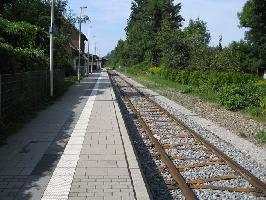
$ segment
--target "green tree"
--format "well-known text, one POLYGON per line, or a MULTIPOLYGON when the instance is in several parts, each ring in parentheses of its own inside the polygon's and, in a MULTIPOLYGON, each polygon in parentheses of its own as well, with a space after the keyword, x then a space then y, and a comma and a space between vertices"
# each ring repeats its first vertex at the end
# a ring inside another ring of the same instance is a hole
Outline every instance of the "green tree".
POLYGON ((211 68, 212 57, 214 53, 214 49, 208 46, 211 38, 209 31, 207 27, 207 23, 198 18, 195 20, 190 20, 188 26, 184 28, 185 39, 185 43, 189 46, 190 54, 189 66, 190 68, 209 69, 211 68))
POLYGON ((257 68, 261 65, 261 60, 257 58, 256 51, 253 49, 256 49, 255 45, 250 42, 242 40, 238 42, 232 42, 229 46, 229 48, 231 48, 235 55, 234 56, 239 59, 241 70, 242 71, 248 73, 256 73, 257 68))
POLYGON ((162 27, 162 31, 159 36, 160 46, 162 58, 162 64, 166 66, 167 67, 175 68, 176 69, 185 68, 188 66, 191 55, 190 47, 187 43, 186 40, 186 36, 184 32, 180 30, 173 30, 171 26, 168 22, 169 21, 165 21, 162 27))
POLYGON ((197 47, 202 46, 208 46, 211 38, 209 31, 207 28, 207 23, 197 18, 196 20, 192 20, 190 19, 188 26, 184 28, 184 31, 187 36, 187 40, 194 46, 197 48, 197 47))
POLYGON ((129 52, 130 57, 129 58, 131 64, 136 64, 145 61, 149 61, 151 66, 157 66, 159 63, 161 52, 162 51, 160 43, 162 32, 166 31, 163 24, 167 24, 167 30, 171 29, 177 31, 181 26, 182 18, 179 13, 181 6, 180 4, 174 5, 173 0, 149 0, 145 1, 141 0, 135 0, 132 4, 131 10, 132 10, 126 29, 127 35, 127 41, 129 52))
MULTIPOLYGON (((50 24, 50 20, 51 0, 0 0, 0 13, 2 17, 10 21, 14 22, 26 22, 30 24, 34 25, 40 28, 48 33, 49 28, 50 24)), ((56 35, 55 42, 55 67, 59 68, 66 67, 66 66, 70 67, 70 58, 71 56, 67 50, 71 35, 70 30, 71 30, 70 26, 73 26, 75 21, 74 22, 73 17, 67 9, 68 1, 66 0, 57 0, 55 4, 55 22, 58 34, 56 35)), ((48 54, 48 45, 39 47, 48 54)), ((23 26, 19 26, 12 31, 16 33, 15 29, 19 30, 23 30, 23 26)), ((43 41, 48 39, 48 34, 46 34, 45 38, 38 38, 43 41)), ((27 41, 24 42, 27 43, 27 41)))
POLYGON ((127 59, 128 55, 127 57, 126 45, 125 41, 121 40, 119 40, 116 47, 115 48, 107 57, 109 61, 108 60, 109 64, 109 65, 113 66, 117 67, 115 66, 123 65, 123 66, 127 64, 127 59))
POLYGON ((266 65, 266 12, 266 2, 263 0, 248 0, 244 6, 242 12, 238 13, 238 14, 240 21, 240 26, 249 28, 249 29, 246 33, 246 39, 253 45, 255 53, 254 53, 260 61, 261 65, 266 65))

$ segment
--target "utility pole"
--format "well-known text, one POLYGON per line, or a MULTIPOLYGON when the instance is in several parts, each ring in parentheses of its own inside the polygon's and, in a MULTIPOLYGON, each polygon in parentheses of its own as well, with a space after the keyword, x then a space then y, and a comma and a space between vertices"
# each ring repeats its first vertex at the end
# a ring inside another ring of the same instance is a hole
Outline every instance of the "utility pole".
POLYGON ((49 69, 50 75, 50 95, 52 98, 54 94, 53 77, 53 45, 54 47, 53 41, 54 25, 54 0, 51 0, 51 21, 49 33, 50 33, 50 71, 49 69))
POLYGON ((80 64, 81 60, 81 31, 82 17, 82 13, 83 9, 88 8, 85 6, 81 7, 80 6, 81 12, 80 11, 79 25, 79 52, 78 67, 77 72, 78 78, 79 83, 80 81, 80 66, 81 62, 80 64))

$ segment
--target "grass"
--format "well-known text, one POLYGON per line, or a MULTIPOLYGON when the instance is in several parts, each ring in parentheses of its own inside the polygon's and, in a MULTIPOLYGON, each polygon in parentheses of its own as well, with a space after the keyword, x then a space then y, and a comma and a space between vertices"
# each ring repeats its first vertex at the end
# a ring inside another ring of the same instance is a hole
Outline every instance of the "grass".
MULTIPOLYGON (((77 76, 69 76, 64 79, 64 83, 61 94, 50 98, 45 98, 43 102, 37 107, 32 110, 27 110, 27 112, 23 112, 21 115, 17 115, 14 119, 2 120, 0 120, 0 144, 4 144, 4 141, 6 137, 15 133, 36 116, 38 112, 45 109, 53 104, 61 97, 62 97, 67 90, 78 81, 77 76)), ((81 79, 83 78, 82 76, 81 79)))
POLYGON ((262 131, 258 133, 257 132, 257 136, 261 141, 261 142, 265 144, 266 142, 266 131, 262 131))
MULTIPOLYGON (((209 88, 205 85, 198 87, 193 86, 189 85, 183 85, 176 82, 171 81, 167 80, 164 79, 155 75, 147 74, 142 74, 135 75, 127 73, 124 73, 144 85, 148 88, 156 91, 168 97, 166 92, 163 91, 177 91, 184 94, 187 94, 200 97, 203 100, 208 102, 212 102, 218 105, 219 105, 218 94, 209 88)), ((250 117, 255 120, 264 123, 266 123, 266 111, 264 108, 254 107, 250 107, 240 111, 242 113, 249 116, 250 117)))
MULTIPOLYGON (((76 76, 68 76, 70 77, 65 77, 64 83, 64 87, 66 91, 70 86, 71 86, 78 82, 78 77, 76 76)), ((82 76, 80 77, 81 81, 84 77, 82 76)))
POLYGON ((245 114, 247 114, 253 118, 254 119, 263 123, 266 123, 266 110, 262 108, 256 107, 249 107, 247 108, 242 111, 241 112, 245 114))
POLYGON ((152 89, 158 91, 164 91, 169 90, 174 91, 178 91, 183 94, 188 94, 201 97, 201 99, 205 100, 206 101, 218 102, 218 95, 207 88, 201 87, 194 87, 190 85, 183 85, 172 81, 166 80, 160 77, 151 75, 136 75, 128 74, 126 75, 130 76, 147 87, 147 88, 152 89))

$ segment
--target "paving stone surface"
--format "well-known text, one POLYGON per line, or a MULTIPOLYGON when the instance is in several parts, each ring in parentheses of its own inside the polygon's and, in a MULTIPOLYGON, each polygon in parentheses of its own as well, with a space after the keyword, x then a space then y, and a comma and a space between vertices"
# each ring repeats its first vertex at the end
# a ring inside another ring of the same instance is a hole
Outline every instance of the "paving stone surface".
POLYGON ((129 171, 125 155, 126 155, 122 141, 122 139, 114 107, 114 96, 112 96, 112 90, 109 79, 106 73, 103 75, 101 80, 103 83, 99 85, 99 91, 100 91, 95 100, 81 152, 81 156, 78 162, 71 189, 69 195, 70 199, 136 199, 135 192, 132 184, 132 180, 129 171))
MULTIPOLYGON (((70 88, 70 90, 56 103, 51 106, 46 110, 42 111, 19 131, 15 134, 11 136, 6 140, 6 144, 0 146, 0 200, 14 200, 12 199, 25 200, 32 199, 36 200, 41 199, 44 190, 47 185, 55 167, 63 152, 70 135, 87 101, 89 96, 100 74, 96 73, 85 79, 81 83, 70 88)), ((68 163, 72 158, 71 156, 67 159, 68 163)))
POLYGON ((149 196, 132 146, 125 127, 108 75, 106 71, 102 71, 82 81, 79 85, 72 87, 68 93, 58 102, 45 111, 42 112, 18 133, 7 140, 7 145, 0 147, 0 200, 66 200, 83 199, 88 200, 99 199, 148 200, 149 196))

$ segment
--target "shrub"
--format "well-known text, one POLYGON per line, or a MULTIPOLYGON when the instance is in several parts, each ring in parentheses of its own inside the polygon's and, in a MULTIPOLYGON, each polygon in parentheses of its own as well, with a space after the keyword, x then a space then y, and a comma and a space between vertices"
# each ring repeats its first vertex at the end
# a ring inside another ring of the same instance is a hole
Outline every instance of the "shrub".
POLYGON ((266 80, 261 80, 257 82, 256 83, 257 86, 262 86, 266 87, 266 80))
POLYGON ((14 48, 10 45, 5 43, 0 43, 0 73, 4 73, 2 74, 8 73, 23 72, 31 70, 38 70, 47 68, 48 64, 48 59, 43 50, 26 48, 25 49, 19 48, 14 48))
POLYGON ((260 88, 250 83, 246 84, 238 85, 234 84, 230 85, 226 85, 221 88, 219 92, 219 101, 222 106, 224 106, 229 109, 234 111, 248 107, 253 106, 259 106, 262 100, 262 96, 263 96, 261 91, 260 88))
POLYGON ((184 85, 187 84, 188 84, 189 76, 189 75, 188 71, 184 70, 179 70, 175 78, 175 81, 184 85))
POLYGON ((48 38, 48 33, 43 30, 43 29, 25 22, 11 22, 1 17, 0 18, 0 35, 4 40, 5 42, 10 44, 14 47, 27 48, 37 48, 48 49, 48 43, 49 45, 48 38))
POLYGON ((148 67, 144 67, 147 66, 143 63, 140 64, 136 65, 135 65, 131 67, 126 68, 126 73, 132 74, 133 75, 146 74, 147 72, 148 67))
POLYGON ((160 72, 161 68, 159 67, 150 67, 148 70, 149 73, 153 75, 158 74, 160 72))
POLYGON ((184 88, 180 91, 182 94, 188 94, 192 92, 193 90, 194 89, 190 86, 188 86, 184 88))
POLYGON ((188 78, 188 83, 191 85, 195 86, 199 86, 203 84, 204 84, 204 83, 207 79, 208 78, 206 72, 199 70, 194 70, 196 71, 191 71, 188 78))
POLYGON ((265 131, 261 131, 257 133, 257 137, 263 142, 261 143, 266 143, 266 132, 265 131))

